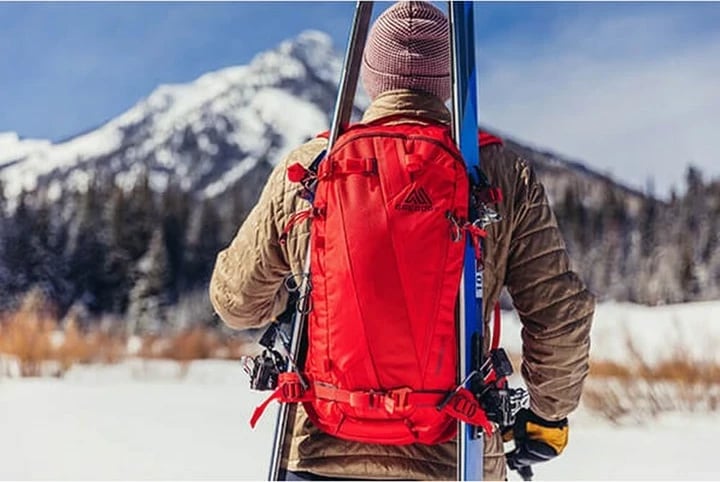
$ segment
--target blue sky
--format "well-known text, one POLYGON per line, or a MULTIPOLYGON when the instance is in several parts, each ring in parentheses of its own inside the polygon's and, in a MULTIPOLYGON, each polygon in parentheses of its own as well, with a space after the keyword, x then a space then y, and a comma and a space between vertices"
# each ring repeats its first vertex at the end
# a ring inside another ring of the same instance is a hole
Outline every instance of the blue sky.
MULTIPOLYGON (((480 72, 480 108, 483 122, 539 146, 550 147, 641 188, 651 176, 660 192, 678 184, 687 162, 694 162, 710 175, 720 175, 713 156, 717 149, 710 143, 720 124, 720 3, 479 3, 476 10, 480 72)), ((344 47, 354 4, 349 2, 243 2, 239 3, 0 3, 0 131, 17 131, 22 137, 47 138, 57 141, 91 128, 122 113, 162 83, 187 82, 210 70, 248 62, 255 54, 312 27, 331 34, 339 51, 344 47)), ((389 4, 380 2, 375 14, 389 4)))

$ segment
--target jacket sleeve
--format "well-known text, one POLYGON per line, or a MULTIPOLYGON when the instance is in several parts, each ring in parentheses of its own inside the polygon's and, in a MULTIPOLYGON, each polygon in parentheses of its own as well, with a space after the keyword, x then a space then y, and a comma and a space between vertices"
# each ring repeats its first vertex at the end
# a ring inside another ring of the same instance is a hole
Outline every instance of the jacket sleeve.
POLYGON ((547 420, 561 420, 577 407, 588 368, 591 323, 595 307, 595 298, 587 289, 576 273, 572 271, 562 236, 542 185, 537 179, 533 169, 524 161, 517 161, 517 169, 511 237, 506 276, 506 285, 522 322, 523 360, 521 370, 529 391, 531 410, 547 420))
POLYGON ((282 289, 284 279, 290 272, 289 264, 279 243, 278 217, 281 212, 284 194, 285 163, 280 163, 272 172, 258 202, 249 214, 229 246, 218 254, 210 283, 210 300, 215 310, 227 326, 237 329, 244 329, 257 327, 267 323, 285 309, 288 296, 286 290, 282 289))

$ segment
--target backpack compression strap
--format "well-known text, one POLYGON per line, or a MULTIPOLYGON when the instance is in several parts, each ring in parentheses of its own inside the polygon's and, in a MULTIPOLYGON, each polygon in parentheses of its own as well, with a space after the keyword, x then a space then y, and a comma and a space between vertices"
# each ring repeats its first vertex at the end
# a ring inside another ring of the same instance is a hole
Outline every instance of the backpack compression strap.
POLYGON ((407 410, 413 407, 434 407, 451 417, 482 428, 488 434, 493 433, 494 428, 474 395, 467 389, 461 386, 449 393, 427 392, 413 391, 408 388, 392 390, 383 393, 375 391, 353 391, 340 389, 326 384, 312 383, 307 389, 303 388, 300 378, 295 372, 280 373, 277 389, 260 405, 254 411, 249 424, 253 429, 269 404, 274 400, 284 403, 308 402, 317 398, 347 404, 353 408, 374 409, 382 409, 391 414, 396 411, 407 410))

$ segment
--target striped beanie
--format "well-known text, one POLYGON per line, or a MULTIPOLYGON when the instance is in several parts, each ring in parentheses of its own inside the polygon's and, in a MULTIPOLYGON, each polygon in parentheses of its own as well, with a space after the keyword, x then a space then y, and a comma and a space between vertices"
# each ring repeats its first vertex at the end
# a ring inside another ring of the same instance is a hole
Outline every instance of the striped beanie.
POLYGON ((450 48, 448 20, 444 13, 436 7, 424 1, 400 1, 383 12, 374 23, 368 37, 364 52, 360 77, 366 91, 373 100, 382 92, 397 89, 408 89, 428 92, 445 101, 451 97, 450 72, 450 48))

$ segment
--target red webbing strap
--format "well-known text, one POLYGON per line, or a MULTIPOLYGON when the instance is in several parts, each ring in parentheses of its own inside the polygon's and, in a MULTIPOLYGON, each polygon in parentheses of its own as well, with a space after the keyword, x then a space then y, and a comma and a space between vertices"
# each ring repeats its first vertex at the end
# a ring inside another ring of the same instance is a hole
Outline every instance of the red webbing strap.
POLYGON ((312 209, 309 208, 304 210, 296 212, 290 216, 279 238, 279 242, 281 245, 286 243, 289 234, 294 226, 299 223, 311 218, 313 213, 312 209))
POLYGON ((389 413, 414 407, 436 407, 445 414, 469 424, 480 427, 489 435, 494 430, 484 411, 472 393, 464 388, 457 389, 446 399, 446 394, 434 392, 414 392, 408 388, 397 389, 384 393, 360 391, 350 391, 323 384, 314 384, 308 391, 303 388, 299 375, 294 372, 288 372, 279 375, 278 387, 264 402, 255 409, 249 423, 253 429, 266 409, 273 400, 277 400, 283 403, 294 403, 313 400, 317 398, 335 401, 348 404, 354 408, 383 408, 389 413))
POLYGON ((479 146, 483 147, 495 144, 503 145, 503 140, 500 138, 482 131, 480 131, 478 136, 479 146))
POLYGON ((320 399, 329 400, 347 404, 352 407, 365 409, 374 408, 383 408, 389 413, 415 407, 437 407, 445 398, 447 394, 436 392, 415 392, 408 388, 397 389, 386 392, 358 391, 349 391, 318 383, 313 386, 314 395, 320 399))
POLYGON ((273 400, 278 400, 282 398, 281 390, 279 387, 275 390, 274 390, 270 396, 258 406, 254 410, 250 420, 250 426, 254 429, 257 423, 269 405, 273 400))
POLYGON ((482 265, 483 261, 480 240, 485 238, 487 236, 487 232, 483 229, 475 225, 476 224, 467 223, 462 227, 470 236, 474 248, 477 261, 482 265))
POLYGON ((304 389, 299 375, 295 372, 286 372, 280 374, 278 378, 278 388, 272 392, 270 396, 255 409, 249 423, 253 429, 266 409, 273 400, 277 400, 281 403, 294 403, 313 400, 315 396, 312 390, 306 390, 304 389))
POLYGON ((334 174, 370 174, 377 173, 377 160, 373 158, 348 158, 344 159, 328 161, 321 164, 318 174, 319 179, 330 176, 334 174))
POLYGON ((494 306, 493 327, 492 341, 490 349, 493 350, 499 348, 501 336, 501 309, 499 301, 496 301, 494 306))
POLYGON ((468 424, 482 428, 487 435, 492 434, 494 430, 493 424, 489 421, 485 412, 471 392, 465 388, 458 388, 442 406, 441 412, 468 424))
POLYGON ((348 404, 354 408, 383 408, 389 413, 414 407, 436 407, 444 414, 472 425, 481 427, 488 434, 492 433, 494 429, 485 412, 471 392, 463 387, 454 391, 448 399, 446 394, 431 392, 414 392, 407 388, 394 390, 384 393, 342 390, 332 386, 316 384, 312 387, 316 397, 348 404))

